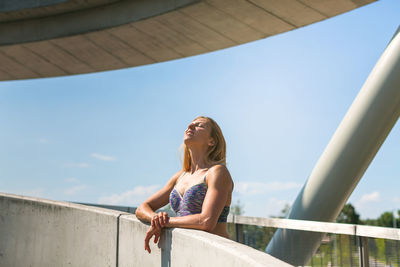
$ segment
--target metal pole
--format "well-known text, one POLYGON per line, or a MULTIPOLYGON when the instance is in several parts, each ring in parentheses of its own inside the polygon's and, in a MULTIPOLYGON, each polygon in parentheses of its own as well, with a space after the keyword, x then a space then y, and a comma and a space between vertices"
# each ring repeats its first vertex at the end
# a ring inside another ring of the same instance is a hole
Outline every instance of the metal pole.
POLYGON ((368 242, 368 238, 359 236, 358 239, 359 253, 359 257, 360 267, 369 267, 369 259, 368 242))
POLYGON ((342 240, 341 235, 339 235, 339 245, 340 259, 340 266, 343 266, 342 256, 343 258, 342 251, 342 245, 341 238, 342 240))
POLYGON ((333 255, 332 239, 332 235, 327 235, 329 238, 329 246, 330 260, 331 266, 334 266, 333 255))
POLYGON ((321 251, 320 252, 320 259, 321 265, 319 266, 323 267, 324 266, 323 263, 323 255, 321 251))
POLYGON ((359 256, 359 267, 364 267, 363 260, 363 254, 362 243, 360 239, 362 237, 357 237, 358 252, 359 256))
POLYGON ((243 225, 241 224, 237 224, 236 222, 235 226, 236 242, 242 243, 243 245, 243 225))
POLYGON ((388 252, 387 245, 387 241, 388 240, 384 239, 384 243, 385 251, 384 249, 385 253, 385 265, 388 265, 388 252))
MULTIPOLYGON (((400 34, 397 32, 378 61, 320 158, 295 201, 288 216, 289 219, 295 219, 331 222, 335 220, 344 205, 397 120, 400 114, 400 34)), ((318 247, 323 235, 316 233, 279 229, 266 248, 266 252, 293 265, 305 265, 318 247)))
POLYGON ((313 256, 311 259, 311 267, 314 267, 313 260, 313 256))
POLYGON ((333 260, 334 258, 333 266, 338 266, 338 262, 337 257, 338 259, 337 246, 337 235, 335 234, 331 235, 334 237, 334 255, 333 260))
POLYGON ((351 236, 349 236, 349 253, 350 251, 349 255, 350 265, 352 267, 353 265, 353 260, 352 253, 353 255, 352 246, 352 242, 353 242, 351 238, 353 237, 351 236))

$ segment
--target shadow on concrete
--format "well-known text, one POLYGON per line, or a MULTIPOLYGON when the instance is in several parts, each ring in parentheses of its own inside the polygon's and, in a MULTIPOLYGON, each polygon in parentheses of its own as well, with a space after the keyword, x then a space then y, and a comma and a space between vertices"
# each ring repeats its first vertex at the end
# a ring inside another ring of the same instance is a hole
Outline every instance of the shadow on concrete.
POLYGON ((159 244, 158 245, 160 249, 161 247, 161 267, 170 267, 171 265, 171 256, 172 236, 172 229, 168 229, 167 231, 163 231, 163 232, 160 238, 159 244))

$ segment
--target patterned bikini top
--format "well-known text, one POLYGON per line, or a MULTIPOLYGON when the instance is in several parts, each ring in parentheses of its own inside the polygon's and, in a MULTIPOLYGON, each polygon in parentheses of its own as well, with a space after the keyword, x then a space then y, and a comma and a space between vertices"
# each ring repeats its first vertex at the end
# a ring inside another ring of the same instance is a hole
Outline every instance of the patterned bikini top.
MULTIPOLYGON (((205 175, 203 182, 194 185, 187 189, 183 196, 178 191, 175 186, 171 192, 169 197, 171 206, 177 215, 178 216, 184 216, 201 213, 202 209, 202 205, 207 191, 206 177, 205 175)), ((227 222, 227 217, 229 213, 230 207, 225 205, 218 219, 218 222, 227 222)), ((184 173, 178 178, 178 182, 183 175, 184 173)))

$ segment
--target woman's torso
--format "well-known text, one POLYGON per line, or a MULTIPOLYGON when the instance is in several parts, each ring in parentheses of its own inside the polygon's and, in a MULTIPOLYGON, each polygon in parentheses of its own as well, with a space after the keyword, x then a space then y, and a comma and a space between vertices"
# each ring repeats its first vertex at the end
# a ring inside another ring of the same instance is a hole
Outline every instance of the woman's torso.
MULTIPOLYGON (((183 172, 181 176, 177 180, 173 189, 170 194, 170 202, 171 206, 178 216, 184 216, 192 214, 196 214, 201 212, 202 206, 207 189, 207 172, 196 174, 191 174, 187 172, 183 172)), ((229 208, 231 203, 231 190, 224 206, 224 208, 219 217, 215 228, 210 232, 227 238, 229 238, 227 231, 226 218, 229 212, 229 208)))

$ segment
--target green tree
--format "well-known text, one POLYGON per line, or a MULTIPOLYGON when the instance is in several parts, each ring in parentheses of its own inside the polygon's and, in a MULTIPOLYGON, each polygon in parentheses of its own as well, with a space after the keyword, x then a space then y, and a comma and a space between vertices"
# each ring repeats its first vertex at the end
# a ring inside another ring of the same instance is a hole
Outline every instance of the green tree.
POLYGON ((383 213, 376 219, 366 219, 362 221, 362 224, 375 226, 388 227, 393 227, 395 223, 396 228, 400 228, 400 218, 399 220, 400 214, 400 210, 397 210, 398 218, 393 218, 393 212, 389 212, 389 211, 383 213))
POLYGON ((356 211, 353 205, 349 203, 347 204, 345 204, 336 220, 336 222, 341 223, 355 224, 359 224, 360 222, 360 216, 356 211))
POLYGON ((376 219, 364 219, 366 220, 362 220, 362 224, 367 225, 374 226, 378 226, 378 223, 376 219))
POLYGON ((393 213, 391 212, 384 212, 377 220, 377 224, 378 226, 387 227, 393 227, 393 213))
POLYGON ((397 215, 396 224, 396 228, 400 228, 400 210, 397 210, 397 215))

